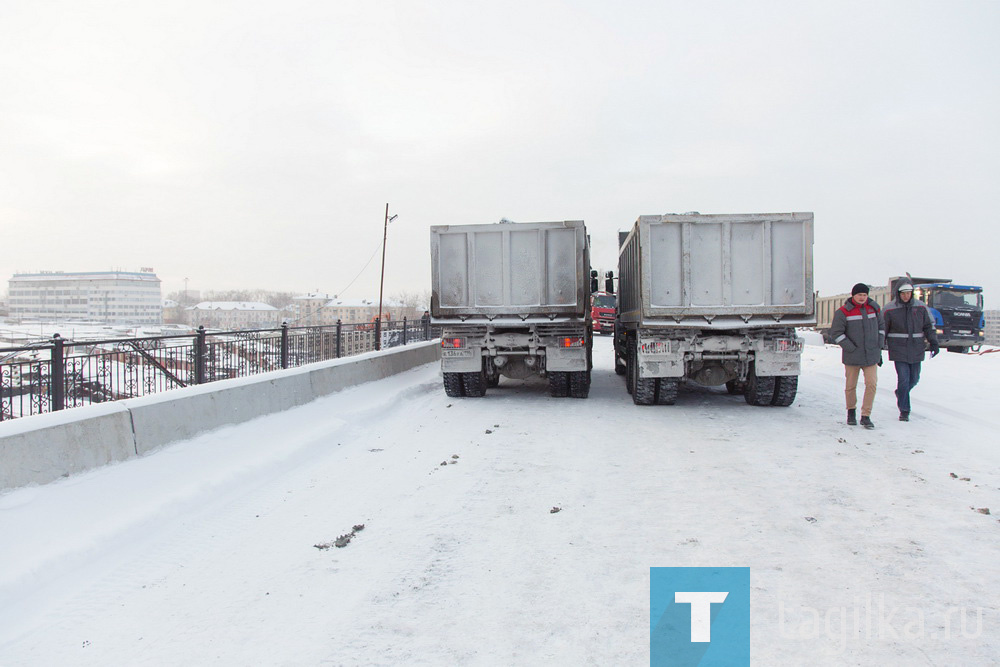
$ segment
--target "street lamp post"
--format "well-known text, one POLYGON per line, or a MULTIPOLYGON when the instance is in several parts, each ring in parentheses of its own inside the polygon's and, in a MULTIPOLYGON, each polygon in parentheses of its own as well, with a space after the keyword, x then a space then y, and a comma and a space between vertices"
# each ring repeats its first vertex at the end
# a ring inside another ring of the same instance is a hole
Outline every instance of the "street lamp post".
POLYGON ((382 262, 380 284, 379 307, 379 312, 377 321, 376 342, 376 350, 381 350, 381 345, 382 312, 383 298, 384 277, 385 263, 385 256, 388 224, 397 217, 397 215, 389 216, 389 203, 386 204, 385 216, 382 255, 382 262))

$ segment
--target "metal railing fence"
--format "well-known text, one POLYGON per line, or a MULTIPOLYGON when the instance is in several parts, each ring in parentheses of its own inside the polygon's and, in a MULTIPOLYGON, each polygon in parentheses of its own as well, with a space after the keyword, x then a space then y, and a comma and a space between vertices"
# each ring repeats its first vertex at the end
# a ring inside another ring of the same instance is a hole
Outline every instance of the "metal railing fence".
POLYGON ((327 326, 293 327, 286 325, 273 329, 210 332, 201 327, 193 334, 90 341, 72 341, 55 334, 50 341, 23 347, 0 348, 0 421, 97 403, 141 396, 186 386, 245 376, 429 340, 435 335, 428 319, 409 321, 405 318, 400 321, 361 323, 338 323, 327 326))

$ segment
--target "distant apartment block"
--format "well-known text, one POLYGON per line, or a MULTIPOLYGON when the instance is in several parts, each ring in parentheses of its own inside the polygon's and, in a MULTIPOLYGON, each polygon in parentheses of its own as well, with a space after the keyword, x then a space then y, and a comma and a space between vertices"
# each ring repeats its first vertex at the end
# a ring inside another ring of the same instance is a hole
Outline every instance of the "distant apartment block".
POLYGON ((1000 346, 1000 310, 984 310, 984 316, 985 320, 984 339, 985 344, 991 345, 1000 346))
POLYGON ((157 325, 162 323, 161 281, 150 269, 139 272, 108 271, 100 272, 45 272, 34 274, 16 274, 9 279, 9 317, 19 320, 60 321, 85 321, 109 324, 140 324, 157 325))
POLYGON ((283 318, 280 310, 268 304, 256 302, 202 302, 185 310, 188 324, 195 327, 202 326, 208 328, 228 330, 274 328, 280 326, 283 318))
MULTIPOLYGON (((379 304, 377 300, 365 299, 343 299, 323 293, 315 292, 294 297, 291 304, 287 309, 288 321, 291 326, 305 326, 334 325, 339 320, 343 323, 370 323, 379 315, 379 304)), ((382 306, 382 316, 384 321, 400 321, 405 317, 411 320, 419 318, 422 313, 413 308, 391 300, 384 300, 382 306)))

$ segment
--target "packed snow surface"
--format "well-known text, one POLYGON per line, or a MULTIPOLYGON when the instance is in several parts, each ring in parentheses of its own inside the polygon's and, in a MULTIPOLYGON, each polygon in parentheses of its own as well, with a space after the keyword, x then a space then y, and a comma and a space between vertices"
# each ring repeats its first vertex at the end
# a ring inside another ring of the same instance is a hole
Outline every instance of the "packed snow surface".
POLYGON ((590 399, 551 399, 543 382, 504 381, 484 399, 448 399, 435 364, 344 391, 296 409, 204 435, 146 456, 45 485, 0 494, 0 665, 314 665, 327 664, 648 665, 650 566, 750 566, 753 654, 755 664, 984 665, 1000 663, 997 591, 1000 587, 1000 456, 997 445, 1000 355, 943 354, 925 363, 909 424, 896 421, 892 364, 882 366, 872 432, 844 424, 843 374, 837 347, 807 346, 797 402, 791 408, 755 408, 721 390, 685 385, 676 406, 635 407, 613 370, 609 338, 597 339, 590 399), (330 544, 354 533, 343 548, 330 544))

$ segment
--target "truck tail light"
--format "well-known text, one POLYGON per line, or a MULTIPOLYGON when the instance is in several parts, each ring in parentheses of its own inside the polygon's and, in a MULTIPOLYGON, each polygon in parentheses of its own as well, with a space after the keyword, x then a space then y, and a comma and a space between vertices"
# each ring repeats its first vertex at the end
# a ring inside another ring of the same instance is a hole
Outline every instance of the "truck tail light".
POLYGON ((795 339, 783 338, 775 340, 775 350, 779 352, 797 352, 802 350, 803 345, 803 341, 797 338, 795 339))
POLYGON ((670 352, 670 345, 669 341, 644 341, 639 346, 640 351, 645 354, 662 354, 670 352))
POLYGON ((443 348, 456 349, 462 349, 466 347, 466 339, 463 337, 450 337, 448 338, 442 338, 441 345, 443 348))
POLYGON ((575 347, 579 347, 583 345, 583 337, 565 337, 559 339, 559 346, 564 348, 575 347))

